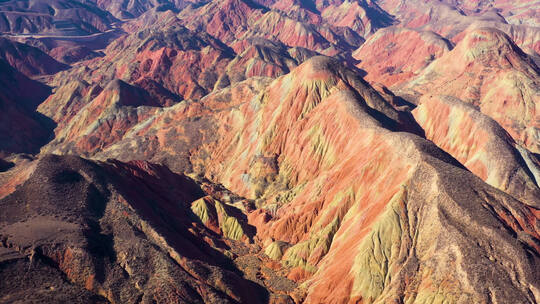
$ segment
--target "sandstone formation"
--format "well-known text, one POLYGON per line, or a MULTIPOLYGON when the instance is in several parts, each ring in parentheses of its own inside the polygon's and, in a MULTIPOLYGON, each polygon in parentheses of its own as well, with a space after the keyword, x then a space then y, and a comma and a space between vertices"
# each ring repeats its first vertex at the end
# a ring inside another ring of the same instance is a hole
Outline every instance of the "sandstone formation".
POLYGON ((470 31, 464 39, 452 50, 431 63, 420 75, 403 86, 399 91, 409 96, 413 100, 415 96, 426 94, 448 95, 456 97, 479 108, 482 112, 494 119, 502 126, 518 141, 522 143, 534 152, 539 152, 540 125, 538 125, 538 107, 540 99, 538 88, 539 70, 535 63, 526 55, 503 33, 495 29, 483 28, 470 31))
POLYGON ((416 76, 433 61, 452 49, 453 47, 452 43, 432 32, 393 27, 380 30, 376 34, 371 36, 360 48, 353 53, 354 58, 359 60, 357 67, 367 72, 365 79, 370 82, 381 83, 388 87, 399 84, 416 76))
POLYGON ((0 303, 387 303, 540 303, 540 69, 540 37, 537 1, 396 0, 129 0, 0 1, 0 262, 0 303))

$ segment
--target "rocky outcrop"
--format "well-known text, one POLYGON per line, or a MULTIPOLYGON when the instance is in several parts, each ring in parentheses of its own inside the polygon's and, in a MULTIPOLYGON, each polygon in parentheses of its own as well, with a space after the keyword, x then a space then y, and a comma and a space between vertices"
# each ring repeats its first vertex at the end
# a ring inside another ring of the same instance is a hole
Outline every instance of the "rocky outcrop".
POLYGON ((258 37, 275 40, 291 47, 302 47, 327 55, 333 55, 350 51, 359 46, 363 41, 362 36, 370 35, 379 28, 390 25, 392 21, 390 16, 383 11, 374 3, 369 4, 359 2, 326 4, 318 8, 307 1, 291 1, 263 2, 259 5, 249 1, 236 0, 221 2, 211 2, 202 6, 185 8, 179 15, 187 27, 191 29, 205 29, 208 33, 229 45, 235 41, 258 37))
POLYGON ((206 34, 192 32, 177 23, 177 19, 173 16, 168 25, 162 29, 156 27, 143 30, 121 37, 109 45, 105 51, 106 57, 93 60, 85 70, 73 70, 70 74, 59 77, 59 81, 68 76, 71 80, 83 79, 89 83, 104 86, 116 77, 130 83, 156 83, 160 90, 167 93, 160 94, 176 95, 180 98, 200 98, 212 90, 218 77, 235 55, 225 45, 206 34))

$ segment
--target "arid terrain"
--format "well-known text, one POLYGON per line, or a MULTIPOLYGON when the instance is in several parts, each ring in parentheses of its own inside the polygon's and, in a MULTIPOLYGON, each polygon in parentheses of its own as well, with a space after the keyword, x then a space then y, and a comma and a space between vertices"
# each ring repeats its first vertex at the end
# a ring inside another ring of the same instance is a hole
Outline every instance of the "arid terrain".
POLYGON ((540 3, 535 0, 409 0, 0 0, 0 303, 216 303, 331 304, 540 303, 540 3))

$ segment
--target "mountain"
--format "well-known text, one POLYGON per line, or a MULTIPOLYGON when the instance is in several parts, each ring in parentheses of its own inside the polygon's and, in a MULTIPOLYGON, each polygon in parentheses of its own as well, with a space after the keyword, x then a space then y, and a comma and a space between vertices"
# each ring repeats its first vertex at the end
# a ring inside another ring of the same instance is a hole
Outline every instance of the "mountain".
POLYGON ((87 1, 61 0, 46 1, 42 0, 31 0, 27 1, 2 1, 0 4, 0 32, 12 34, 28 34, 67 35, 79 35, 100 32, 110 29, 110 23, 115 20, 108 12, 101 10, 87 1))
POLYGON ((389 27, 379 31, 367 39, 363 45, 351 54, 360 62, 356 66, 367 73, 366 78, 369 82, 380 83, 390 87, 411 79, 426 68, 433 60, 440 57, 453 48, 453 44, 447 40, 433 32, 411 29, 395 27, 389 27))
POLYGON ((48 142, 54 124, 48 118, 41 115, 35 111, 37 107, 50 93, 50 88, 36 81, 30 79, 21 73, 14 69, 5 61, 0 59, 0 157, 14 153, 34 153, 39 152, 39 148, 48 142))
POLYGON ((0 286, 0 303, 387 303, 540 303, 540 112, 538 4, 534 1, 396 0, 130 0, 53 0, 0 1, 0 286))
POLYGON ((268 296, 255 284, 241 278, 225 252, 225 243, 221 252, 198 241, 204 237, 220 242, 218 236, 195 222, 189 204, 204 196, 203 190, 192 180, 162 167, 142 162, 123 163, 117 162, 98 163, 71 156, 45 155, 26 166, 33 167, 32 172, 16 191, 0 200, 5 211, 0 220, 2 227, 1 276, 11 275, 11 280, 2 280, 2 301, 39 301, 46 299, 55 302, 65 301, 110 303, 158 300, 173 303, 232 303, 240 301, 256 303, 268 296), (21 211, 18 205, 21 199, 26 201, 27 208, 21 211), (25 277, 27 270, 32 270, 32 281, 25 277))
POLYGON ((426 137, 453 156, 471 171, 489 184, 504 191, 526 203, 529 203, 536 207, 536 199, 540 194, 539 190, 540 174, 540 162, 534 155, 515 142, 511 136, 497 123, 474 107, 456 98, 448 96, 423 96, 418 107, 413 110, 413 114, 425 133, 426 137), (446 117, 441 117, 440 113, 448 113, 446 117))
MULTIPOLYGON (((202 104, 178 104, 136 127, 121 141, 106 149, 99 158, 145 158, 165 163, 178 171, 192 172, 217 182, 238 195, 253 200, 256 208, 242 209, 249 224, 256 228, 258 249, 277 262, 276 269, 286 269, 287 279, 301 284, 288 293, 292 299, 312 303, 409 298, 410 293, 416 295, 411 300, 434 296, 451 301, 485 301, 489 296, 504 302, 517 297, 534 303, 527 287, 515 288, 515 286, 534 286, 534 272, 538 267, 538 259, 530 256, 537 249, 538 233, 534 225, 537 196, 530 195, 531 202, 526 204, 488 185, 463 168, 459 162, 428 141, 410 133, 398 132, 406 122, 374 89, 337 61, 322 57, 315 57, 296 68, 289 74, 265 85, 261 95, 239 95, 245 83, 236 84, 234 92, 216 92, 201 100, 202 104), (458 257, 460 272, 451 264, 458 257), (341 283, 335 286, 337 273, 341 283), (495 281, 493 277, 509 279, 495 281), (440 291, 433 295, 432 287, 440 291), (487 290, 502 291, 490 294, 487 290), (497 241, 498 247, 489 246, 497 241)), ((219 227, 219 217, 212 218, 212 212, 220 212, 217 204, 209 198, 190 207, 207 226, 234 239, 239 237, 219 227)), ((137 211, 146 216, 150 211, 137 211)))
POLYGON ((459 40, 460 36, 467 28, 492 27, 503 31, 508 35, 521 47, 534 49, 538 53, 538 49, 540 38, 537 30, 538 24, 537 7, 535 10, 535 3, 525 4, 530 1, 523 1, 509 5, 503 1, 433 1, 417 0, 409 1, 379 0, 378 5, 397 18, 400 26, 433 31, 446 38, 459 40), (509 23, 507 19, 511 20, 513 15, 517 22, 509 23), (521 18, 528 15, 532 16, 530 23, 528 17, 521 18), (504 17, 500 12, 506 12, 504 17))
POLYGON ((68 149, 77 151, 81 146, 84 151, 92 152, 96 149, 107 147, 108 143, 117 140, 120 135, 124 132, 139 122, 143 121, 159 110, 159 105, 146 91, 136 87, 131 86, 120 80, 113 80, 89 103, 83 106, 78 112, 74 120, 72 119, 64 125, 57 127, 55 131, 55 139, 49 144, 54 145, 59 141, 64 145, 69 144, 68 149))
POLYGON ((419 75, 404 85, 400 90, 408 96, 417 96, 427 94, 448 95, 456 97, 479 108, 482 112, 494 119, 502 126, 516 139, 534 152, 538 152, 539 125, 536 109, 540 97, 538 89, 539 70, 535 63, 514 44, 509 37, 500 31, 493 29, 483 28, 468 32, 466 36, 458 43, 454 49, 435 60, 419 75))
POLYGON ((198 0, 175 0, 171 1, 165 0, 134 1, 124 0, 118 1, 106 0, 95 0, 94 2, 101 8, 109 12, 119 19, 132 19, 140 16, 149 11, 156 10, 165 10, 169 9, 180 10, 190 5, 203 3, 206 1, 198 0))
POLYGON ((0 38, 0 58, 9 63, 13 67, 27 76, 50 75, 58 73, 59 71, 67 69, 68 66, 59 62, 40 50, 26 44, 20 43, 4 38, 0 38))
POLYGON ((540 20, 535 1, 527 0, 523 0, 512 3, 512 2, 503 0, 489 1, 460 1, 450 0, 448 1, 442 1, 452 5, 454 5, 461 10, 469 14, 480 14, 489 11, 495 11, 505 17, 510 23, 521 24, 528 24, 534 26, 538 26, 540 20))
POLYGON ((277 40, 288 46, 306 48, 327 55, 334 55, 341 52, 348 51, 353 47, 358 47, 363 41, 362 37, 372 34, 377 29, 393 23, 391 17, 374 4, 356 2, 350 5, 346 2, 341 5, 325 5, 318 9, 304 1, 291 1, 292 3, 281 1, 264 6, 241 0, 229 0, 224 2, 210 2, 205 5, 188 7, 180 12, 179 16, 188 28, 193 29, 205 28, 208 33, 229 45, 235 40, 242 40, 254 37, 262 37, 273 40, 277 40), (291 29, 286 31, 282 29, 291 29))

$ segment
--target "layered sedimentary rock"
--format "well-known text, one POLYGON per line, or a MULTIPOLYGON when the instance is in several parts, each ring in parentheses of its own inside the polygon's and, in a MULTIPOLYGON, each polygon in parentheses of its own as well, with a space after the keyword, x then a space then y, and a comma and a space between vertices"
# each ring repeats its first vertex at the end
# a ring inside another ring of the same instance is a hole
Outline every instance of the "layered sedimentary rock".
POLYGON ((452 49, 452 43, 446 40, 433 32, 391 27, 379 31, 373 35, 357 50, 353 54, 354 58, 360 61, 356 66, 367 72, 365 79, 371 83, 381 83, 388 87, 399 84, 417 75, 433 61, 452 49))
POLYGON ((509 132, 511 136, 534 152, 538 152, 540 140, 538 120, 538 108, 540 97, 538 89, 539 71, 535 63, 526 55, 503 33, 494 29, 484 28, 470 31, 464 39, 452 50, 431 63, 419 76, 404 85, 399 92, 408 96, 412 99, 425 94, 446 95, 453 96, 473 105, 495 120, 509 132))
POLYGON ((216 76, 224 67, 233 55, 222 43, 205 34, 192 32, 181 26, 175 25, 156 31, 148 29, 120 38, 108 47, 107 56, 104 60, 113 64, 107 67, 103 66, 103 61, 99 60, 95 68, 97 77, 111 77, 103 72, 107 70, 118 78, 131 82, 135 82, 147 78, 160 83, 168 90, 175 94, 188 98, 193 97, 200 97, 211 91, 216 80, 216 76))
POLYGON ((467 171, 454 159, 430 143, 413 134, 391 132, 401 125, 398 113, 372 89, 334 61, 319 56, 306 62, 290 74, 271 83, 263 93, 254 97, 248 94, 243 102, 238 97, 224 100, 238 105, 230 110, 210 111, 208 105, 219 100, 208 96, 206 106, 181 104, 149 121, 103 153, 107 157, 127 157, 123 151, 141 149, 136 157, 153 157, 178 169, 195 171, 248 198, 253 198, 258 208, 247 215, 267 253, 289 270, 289 278, 303 283, 292 295, 295 299, 313 303, 343 303, 360 300, 370 302, 397 299, 415 300, 436 299, 451 301, 485 302, 492 297, 502 302, 520 298, 522 302, 534 302, 539 294, 532 269, 538 269, 538 252, 537 197, 533 196, 527 204, 489 186, 467 171), (175 134, 189 134, 195 128, 200 129, 197 139, 183 138, 185 150, 158 148, 169 147, 175 134))
POLYGON ((540 302, 540 188, 538 68, 539 32, 535 26, 534 3, 526 0, 511 6, 506 2, 443 1, 241 0, 213 1, 95 1, 10 1, 0 4, 0 15, 11 14, 9 40, 0 38, 0 127, 0 263, 0 302, 153 303, 534 303, 540 302))
POLYGON ((201 0, 180 0, 164 1, 160 0, 138 1, 120 0, 122 1, 102 0, 95 0, 96 4, 100 7, 110 12, 116 17, 120 19, 129 19, 137 17, 149 11, 155 10, 159 11, 169 9, 182 9, 191 4, 196 4, 202 2, 201 0))
POLYGON ((301 47, 290 48, 280 43, 275 43, 265 39, 254 38, 245 41, 237 45, 239 49, 244 49, 244 44, 249 45, 231 61, 228 64, 224 72, 218 80, 214 88, 217 89, 225 87, 233 83, 241 81, 251 77, 260 76, 270 77, 274 78, 286 74, 293 68, 307 59, 313 56, 317 55, 317 53, 301 47))
POLYGON ((457 5, 458 8, 469 14, 475 15, 476 14, 480 14, 491 11, 495 11, 505 17, 509 22, 519 24, 526 24, 536 26, 540 23, 540 17, 538 14, 537 2, 530 0, 524 0, 514 1, 500 0, 492 1, 491 3, 479 1, 462 1, 448 0, 446 1, 442 1, 452 5, 457 5))
POLYGON ((376 32, 378 29, 386 27, 394 23, 393 19, 387 12, 383 10, 373 1, 338 1, 335 3, 331 3, 327 6, 319 6, 321 10, 321 15, 324 21, 336 27, 347 27, 358 33, 362 36, 366 37, 376 32))
MULTIPOLYGON (((99 149, 103 149, 110 144, 122 138, 123 134, 136 124, 149 118, 160 109, 160 104, 145 91, 139 88, 131 86, 123 81, 117 79, 110 82, 95 98, 85 105, 80 108, 75 119, 70 120, 58 125, 55 131, 55 139, 49 145, 54 146, 62 144, 65 152, 84 154, 93 153, 99 149)), ((45 105, 52 100, 48 99, 44 104, 45 105)))
POLYGON ((187 8, 180 12, 179 16, 189 29, 204 28, 208 33, 229 45, 236 40, 242 40, 255 37, 260 37, 279 41, 286 45, 293 47, 302 47, 328 55, 335 55, 359 46, 363 41, 362 36, 371 35, 376 29, 392 24, 391 17, 374 4, 369 5, 365 3, 345 3, 341 5, 337 3, 327 4, 317 8, 308 2, 296 1, 288 4, 282 2, 262 3, 265 7, 248 1, 236 0, 221 2, 211 2, 200 7, 187 8))
MULTIPOLYGON (((501 3, 481 2, 474 2, 478 7, 479 11, 473 12, 463 8, 463 3, 460 1, 409 1, 405 2, 392 0, 381 0, 376 2, 389 13, 395 16, 400 22, 400 26, 433 31, 448 39, 455 39, 459 40, 460 34, 469 27, 477 28, 482 27, 493 27, 503 31, 513 39, 520 47, 533 49, 537 54, 540 50, 540 36, 536 29, 538 25, 537 9, 533 7, 523 7, 524 15, 529 14, 533 17, 529 20, 535 20, 531 22, 523 19, 521 21, 519 14, 512 15, 507 9, 505 17, 497 12, 502 10, 496 7, 501 3), (512 22, 510 24, 506 18, 512 22)), ((512 6, 517 10, 520 10, 519 5, 512 6)))
POLYGON ((517 144, 507 132, 493 120, 480 112, 472 106, 453 97, 445 96, 425 96, 420 99, 420 104, 413 112, 415 118, 425 132, 426 138, 432 141, 453 156, 472 172, 488 183, 537 208, 537 199, 540 195, 539 183, 540 179, 540 162, 534 155, 521 146, 517 144))

